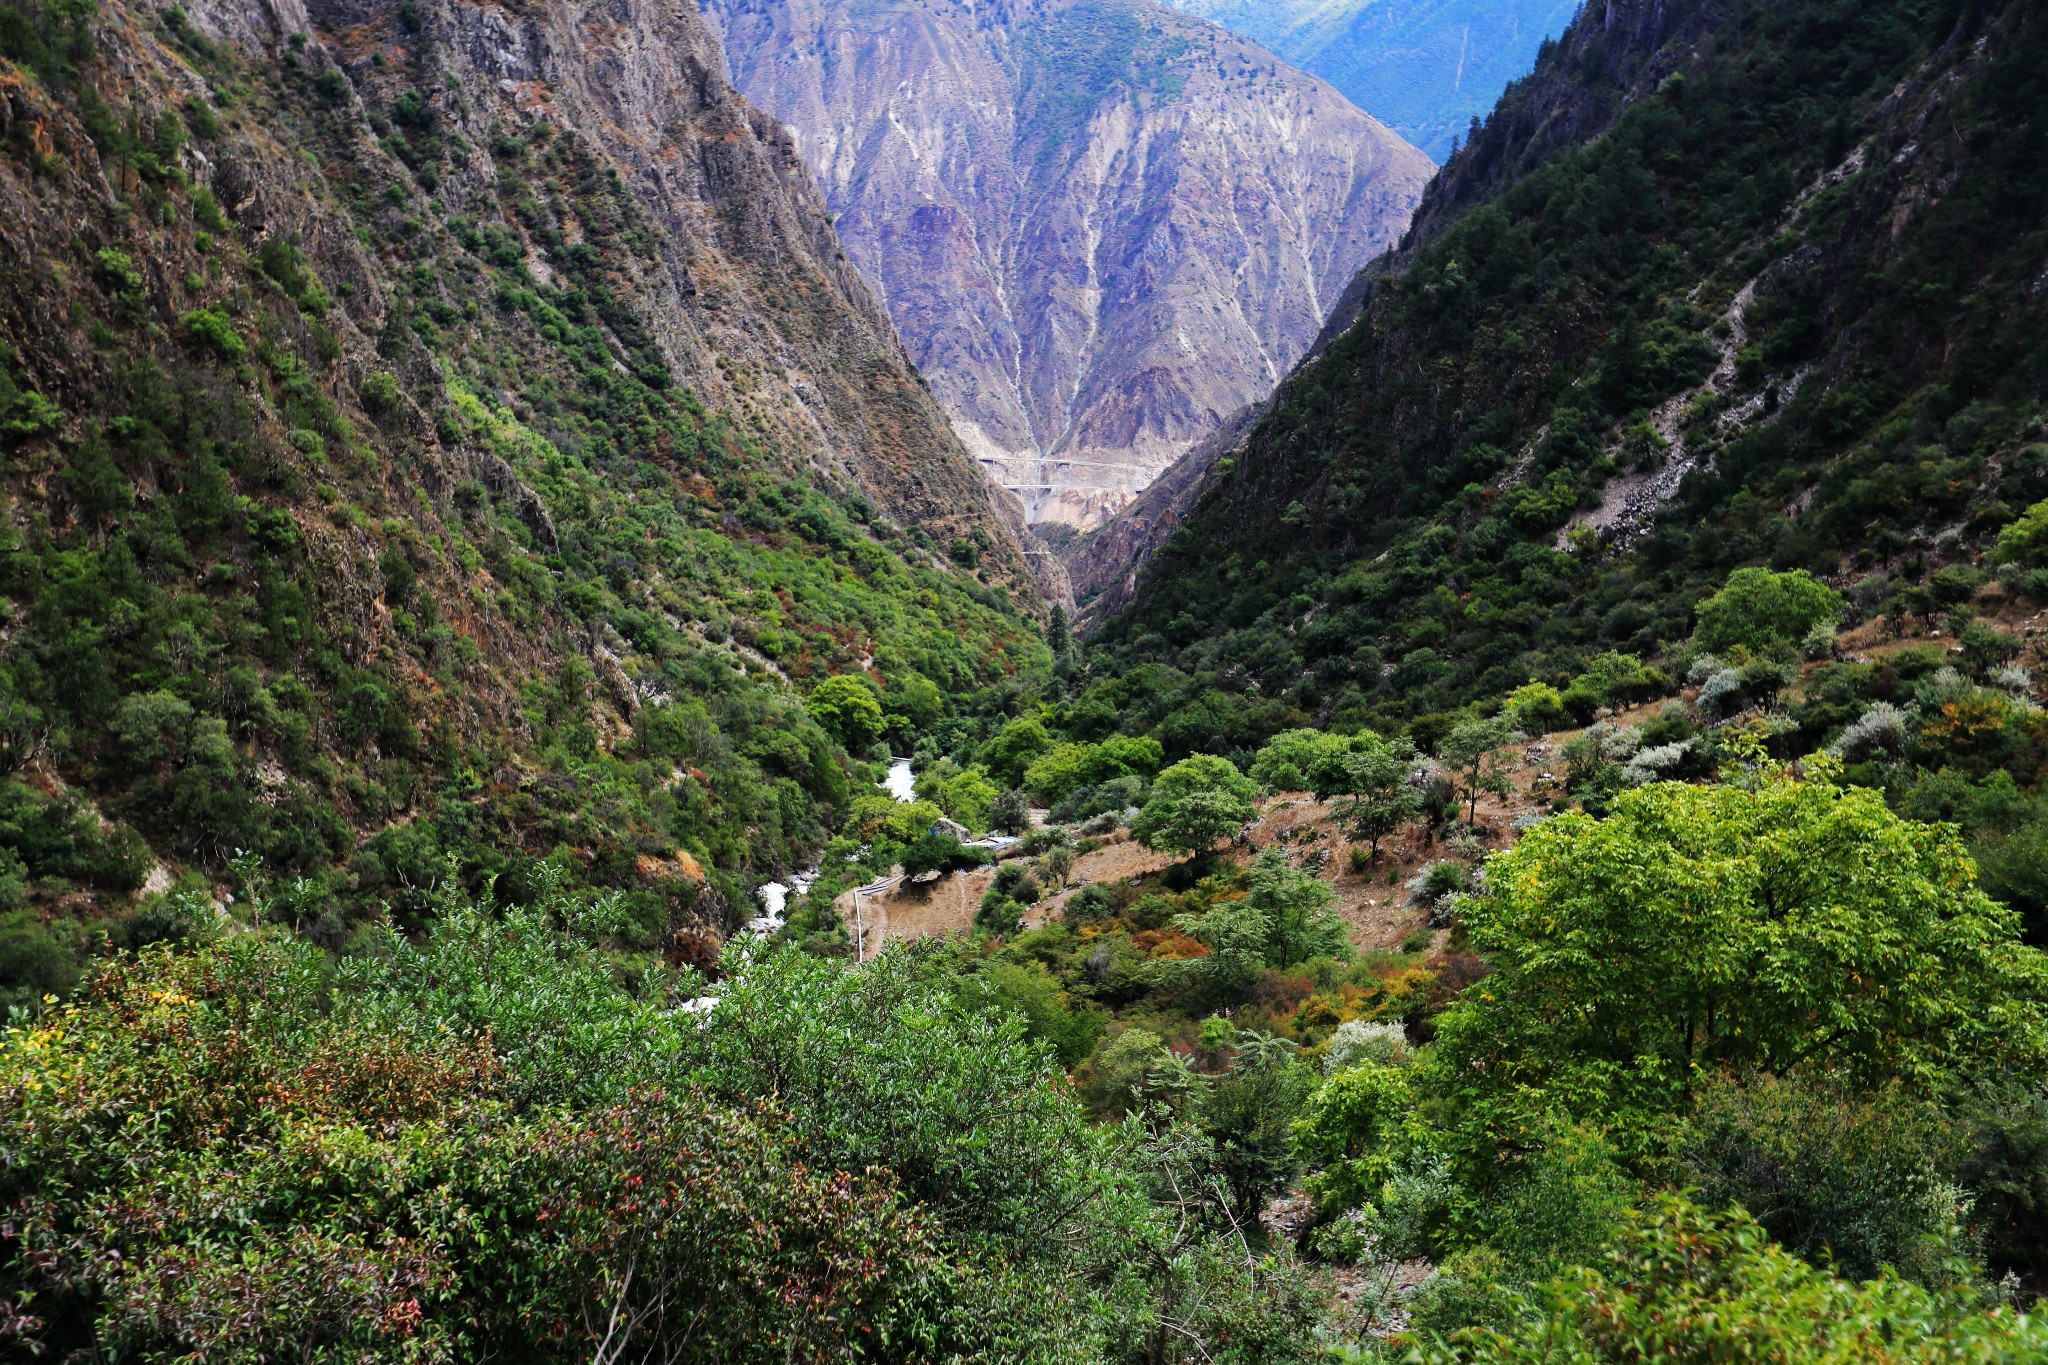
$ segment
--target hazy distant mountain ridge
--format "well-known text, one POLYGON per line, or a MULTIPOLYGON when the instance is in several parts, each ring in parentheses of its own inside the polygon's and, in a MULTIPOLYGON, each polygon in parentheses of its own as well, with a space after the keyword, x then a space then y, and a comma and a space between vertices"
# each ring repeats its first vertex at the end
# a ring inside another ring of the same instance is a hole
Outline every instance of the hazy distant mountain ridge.
POLYGON ((848 254, 876 286, 914 356, 969 447, 1026 502, 1032 521, 1092 524, 1245 403, 1262 399, 1305 351, 1326 312, 1359 267, 1400 235, 1431 169, 1426 159, 1319 81, 1289 69, 1254 44, 1148 0, 1033 0, 997 5, 901 0, 710 0, 736 85, 790 126, 829 200, 848 254))
POLYGON ((1561 32, 1579 8, 1578 0, 1311 0, 1174 0, 1181 7, 1267 46, 1286 61, 1321 77, 1436 161, 1442 162, 1475 116, 1484 118, 1507 83, 1529 70, 1544 38, 1561 32))

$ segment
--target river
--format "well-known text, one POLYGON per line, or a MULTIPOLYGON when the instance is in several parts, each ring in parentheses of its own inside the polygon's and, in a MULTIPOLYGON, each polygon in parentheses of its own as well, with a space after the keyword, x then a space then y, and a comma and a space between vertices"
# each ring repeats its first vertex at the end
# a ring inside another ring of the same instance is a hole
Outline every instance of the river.
MULTIPOLYGON (((750 931, 767 933, 781 927, 784 920, 789 895, 805 895, 816 873, 815 868, 793 874, 790 885, 776 880, 762 884, 757 890, 764 913, 746 926, 750 931)), ((900 802, 908 803, 916 800, 911 760, 898 757, 891 762, 881 786, 900 802)))

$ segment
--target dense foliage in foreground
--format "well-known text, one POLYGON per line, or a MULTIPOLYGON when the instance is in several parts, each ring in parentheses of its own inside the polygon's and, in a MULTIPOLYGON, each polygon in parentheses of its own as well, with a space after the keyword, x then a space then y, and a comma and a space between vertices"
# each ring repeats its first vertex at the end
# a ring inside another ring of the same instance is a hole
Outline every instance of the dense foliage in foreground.
MULTIPOLYGON (((2048 1325, 2010 1302, 2046 1265, 2048 960, 2016 941, 2012 915, 1978 893, 1952 834, 1893 816, 1874 792, 1836 786, 1822 768, 1804 781, 1768 767, 1725 785, 1658 784, 1621 797, 1612 816, 1549 821, 1488 863, 1489 890, 1460 904, 1494 970, 1409 1032, 1369 1010, 1296 1043, 1235 1025, 1281 965, 1341 959, 1321 884, 1271 850, 1238 878, 1215 872, 1173 920, 1188 953, 1125 963, 1126 1000, 1207 1017, 1187 1052, 1119 1018, 1074 1087, 1058 1065, 1069 992, 1039 989, 1057 934, 890 951, 858 967, 748 940, 727 949, 716 984, 658 969, 629 982, 599 947, 621 905, 551 888, 524 907, 444 897, 430 929, 337 959, 279 929, 221 929, 110 964, 86 998, 10 1030, 0 1051, 0 1329, 25 1347, 244 1360, 458 1360, 488 1348, 534 1359, 1287 1361, 1333 1349, 1475 1361, 1765 1358, 1789 1362, 2020 1360, 2048 1346, 2048 1325), (1367 1287, 1346 1309, 1256 1214, 1298 1177, 1314 1205, 1303 1245, 1367 1287), (1416 1255, 1439 1263, 1396 1337, 1374 1278, 1416 1255)), ((1072 995, 1133 904, 1119 889, 1069 926, 1072 995)))
POLYGON ((235 933, 178 953, 160 947, 107 969, 90 999, 9 1034, 0 1066, 0 1200, 8 1208, 1 1329, 17 1348, 243 1359, 462 1359, 486 1350, 535 1359, 1288 1359, 1300 1354, 1315 1304, 1302 1273, 1285 1260, 1248 1258, 1222 1207, 1199 1135, 1160 1119, 1096 1127, 1012 1014, 971 1008, 926 957, 897 950, 859 972, 790 952, 728 955, 724 991, 708 1014, 683 1007, 688 979, 651 977, 628 989, 585 941, 618 906, 553 893, 523 909, 447 901, 430 934, 339 962, 285 935, 235 933))

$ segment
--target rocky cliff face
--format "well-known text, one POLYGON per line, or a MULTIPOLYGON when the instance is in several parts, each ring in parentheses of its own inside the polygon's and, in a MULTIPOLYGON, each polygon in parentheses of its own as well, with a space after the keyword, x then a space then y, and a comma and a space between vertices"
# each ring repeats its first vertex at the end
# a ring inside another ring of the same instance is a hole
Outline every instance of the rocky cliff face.
POLYGON ((239 848, 309 882, 307 918, 347 926, 384 898, 411 905, 453 865, 471 882, 557 848, 574 875, 648 894, 650 943, 670 910, 720 925, 753 877, 815 850, 847 801, 846 743, 863 759, 875 734, 821 730, 801 703, 817 677, 855 671, 926 716, 1043 650, 1030 615, 1043 609, 1011 504, 968 458, 833 234, 825 205, 786 134, 729 85, 715 40, 688 0, 503 5, 455 0, 294 0, 42 6, 29 0, 0 29, 0 594, 0 910, 19 901, 22 869, 62 915, 120 911, 151 865, 216 869, 239 848), (99 849, 88 859, 18 838, 26 809, 99 849))
POLYGON ((1487 115, 1505 84, 1531 69, 1544 38, 1562 33, 1580 7, 1579 0, 1312 0, 1175 0, 1179 8, 1208 18, 1267 47, 1292 64, 1321 77, 1431 157, 1441 162, 1465 136, 1471 119, 1487 115))
MULTIPOLYGON (((694 393, 738 413, 787 453, 853 483, 891 515, 947 536, 980 528, 991 546, 983 558, 1008 581, 1026 581, 1014 539, 997 528, 1005 514, 961 455, 941 416, 914 378, 888 319, 839 249, 824 204, 783 128, 744 101, 726 80, 718 43, 689 0, 523 6, 448 4, 421 18, 418 70, 396 80, 376 63, 379 36, 406 38, 406 20, 376 0, 311 0, 307 16, 323 46, 374 106, 421 83, 426 104, 470 150, 436 187, 444 212, 491 208, 504 173, 491 152, 493 129, 504 119, 563 129, 617 174, 649 217, 651 254, 634 271, 654 341, 694 393)), ((564 221, 562 243, 535 252, 543 279, 557 270, 550 257, 574 248, 575 225, 564 221)), ((279 0, 280 30, 300 0, 279 0)))
POLYGON ((1298 358, 1354 271, 1397 237, 1430 170, 1428 161, 1320 82, 1285 68, 1257 46, 1146 0, 1026 0, 1005 4, 899 0, 711 0, 736 83, 790 127, 835 211, 847 252, 876 285, 916 359, 974 454, 1024 499, 1032 521, 1093 525, 1245 403, 1262 398, 1298 358))

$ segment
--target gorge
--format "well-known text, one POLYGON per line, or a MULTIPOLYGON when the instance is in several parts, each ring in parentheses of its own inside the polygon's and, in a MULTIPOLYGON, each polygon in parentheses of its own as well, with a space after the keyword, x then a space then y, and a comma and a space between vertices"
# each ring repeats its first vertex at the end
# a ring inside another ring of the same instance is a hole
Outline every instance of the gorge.
MULTIPOLYGON (((961 1365, 2016 1365, 2048 1358, 2048 13, 2030 0, 1605 0, 1582 7, 1435 168, 1320 83, 1201 19, 1134 0, 719 0, 0 0, 0 1357, 76 1362, 961 1365), (795 102, 788 131, 729 78, 795 102)), ((1271 15, 1435 26, 1534 13, 1431 0, 1271 6, 1271 15)))
POLYGON ((1305 350, 1354 272, 1399 237, 1430 170, 1427 160, 1320 81, 1286 67, 1254 44, 1149 0, 791 0, 706 0, 738 88, 789 127, 829 203, 848 256, 872 283, 968 448, 1040 526, 1092 527, 1240 408, 1262 400, 1305 350))

